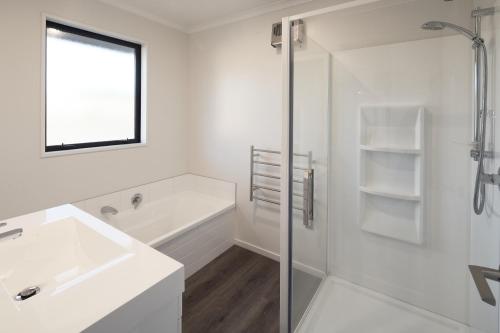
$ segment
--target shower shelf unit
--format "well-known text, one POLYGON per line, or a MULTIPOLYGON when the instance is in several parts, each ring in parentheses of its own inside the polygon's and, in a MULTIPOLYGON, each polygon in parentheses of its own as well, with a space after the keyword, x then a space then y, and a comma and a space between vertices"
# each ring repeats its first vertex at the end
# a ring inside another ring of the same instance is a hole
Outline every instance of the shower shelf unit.
POLYGON ((359 164, 360 168, 359 201, 360 212, 359 217, 359 225, 363 231, 415 244, 421 244, 423 240, 424 208, 424 109, 418 106, 361 106, 360 111, 360 155, 359 164))

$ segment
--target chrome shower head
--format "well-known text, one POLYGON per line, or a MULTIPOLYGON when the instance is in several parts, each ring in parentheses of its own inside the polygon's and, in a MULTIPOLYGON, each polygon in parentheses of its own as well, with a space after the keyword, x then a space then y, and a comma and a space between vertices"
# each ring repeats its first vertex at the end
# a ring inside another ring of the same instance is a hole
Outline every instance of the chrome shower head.
POLYGON ((421 27, 422 29, 427 30, 442 30, 446 28, 449 28, 458 32, 475 42, 482 42, 478 36, 476 34, 469 30, 460 26, 451 23, 439 21, 432 21, 424 23, 421 27))

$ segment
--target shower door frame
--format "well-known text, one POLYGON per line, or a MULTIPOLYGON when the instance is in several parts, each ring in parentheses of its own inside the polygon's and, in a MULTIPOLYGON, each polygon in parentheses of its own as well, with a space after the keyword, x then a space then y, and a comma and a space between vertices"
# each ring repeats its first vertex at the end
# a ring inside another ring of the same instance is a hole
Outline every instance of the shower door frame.
POLYGON ((293 111, 293 97, 292 62, 292 54, 290 46, 290 17, 283 17, 282 22, 282 73, 283 77, 282 88, 282 131, 281 150, 284 154, 281 154, 281 169, 280 198, 281 205, 280 214, 280 333, 288 333, 290 325, 290 314, 291 306, 289 296, 291 292, 291 263, 292 239, 289 226, 289 220, 291 212, 290 170, 293 142, 293 130, 291 130, 291 115, 293 111))

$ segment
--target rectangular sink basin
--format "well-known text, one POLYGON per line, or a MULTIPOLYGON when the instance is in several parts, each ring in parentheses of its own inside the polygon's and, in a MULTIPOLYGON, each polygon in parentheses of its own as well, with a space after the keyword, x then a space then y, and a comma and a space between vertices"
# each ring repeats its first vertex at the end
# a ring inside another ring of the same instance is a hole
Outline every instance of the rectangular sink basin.
POLYGON ((68 283, 89 274, 97 269, 127 256, 130 252, 125 248, 98 233, 73 217, 69 217, 59 220, 42 224, 36 229, 23 231, 22 237, 14 239, 7 239, 0 241, 0 282, 7 293, 12 297, 25 288, 32 286, 37 286, 44 290, 50 289, 53 293, 63 286, 69 287, 68 283))
MULTIPOLYGON (((155 286, 161 285, 166 294, 171 290, 180 293, 184 289, 183 266, 179 263, 72 205, 64 205, 58 207, 14 218, 0 222, 5 223, 0 230, 0 234, 17 229, 22 229, 21 236, 0 238, 0 312, 4 319, 0 321, 0 332, 17 332, 60 333, 81 332, 99 322, 155 286), (27 288, 39 291, 26 298, 24 293, 21 301, 16 295, 27 288)), ((164 293, 153 296, 157 306, 167 297, 164 293)))

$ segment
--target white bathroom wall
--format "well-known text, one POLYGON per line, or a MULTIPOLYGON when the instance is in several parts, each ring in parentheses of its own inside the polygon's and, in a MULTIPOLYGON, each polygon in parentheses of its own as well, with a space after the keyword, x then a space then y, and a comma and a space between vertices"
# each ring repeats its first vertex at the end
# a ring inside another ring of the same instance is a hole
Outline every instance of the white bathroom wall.
MULTIPOLYGON (((258 147, 279 149, 281 137, 281 54, 270 47, 271 24, 280 21, 282 17, 347 2, 346 0, 320 0, 190 35, 189 48, 189 124, 190 128, 189 149, 189 170, 194 173, 237 182, 237 205, 236 238, 251 246, 256 246, 274 254, 279 253, 279 216, 277 207, 261 204, 258 208, 249 201, 249 147, 253 144, 258 147)), ((433 18, 453 18, 456 23, 469 22, 470 13, 462 8, 465 0, 451 2, 391 0, 375 2, 366 6, 371 8, 409 2, 412 7, 399 10, 384 9, 383 15, 367 20, 364 15, 366 8, 358 10, 363 13, 354 20, 352 16, 341 16, 331 21, 331 25, 312 25, 306 19, 306 33, 314 33, 315 29, 323 32, 325 37, 337 32, 339 36, 351 36, 341 40, 341 46, 372 45, 389 40, 402 40, 425 38, 432 35, 415 28, 415 32, 393 28, 390 34, 385 33, 391 28, 387 17, 399 17, 398 24, 412 22, 418 27, 422 20, 433 18), (345 20, 351 20, 350 35, 346 34, 347 29, 341 26, 345 20)), ((308 245, 314 237, 303 233, 303 239, 308 245)), ((315 256, 317 244, 312 246, 315 250, 302 257, 315 256)), ((334 43, 336 38, 330 38, 328 43, 334 43)))
POLYGON ((261 17, 226 27, 191 35, 189 55, 190 71, 190 105, 189 124, 190 128, 189 151, 189 168, 191 173, 227 180, 237 183, 237 209, 236 238, 274 253, 279 253, 279 207, 265 204, 254 205, 249 199, 250 165, 250 146, 254 145, 259 148, 279 149, 281 142, 281 58, 279 53, 270 46, 270 27, 278 18, 261 17))
POLYGON ((0 7, 0 41, 3 45, 0 66, 2 77, 0 81, 0 99, 2 103, 2 119, 0 123, 0 150, 1 154, 0 175, 0 219, 64 203, 76 201, 187 172, 187 130, 186 126, 187 72, 187 35, 96 1, 80 0, 2 0, 0 7), (147 46, 147 127, 148 143, 146 147, 48 158, 41 158, 41 83, 42 13, 77 22, 101 31, 125 36, 145 42, 147 46))
MULTIPOLYGON (((452 36, 341 51, 333 51, 332 162, 332 194, 330 204, 330 269, 333 274, 378 291, 462 322, 468 322, 468 271, 469 208, 470 204, 468 176, 470 169, 468 158, 468 141, 470 137, 470 43, 461 36, 452 36), (426 119, 425 143, 426 175, 424 183, 424 192, 426 208, 424 215, 424 241, 421 246, 364 232, 358 223, 360 211, 359 202, 359 109, 361 105, 397 105, 420 106, 425 107, 426 119)), ((324 38, 318 35, 310 38, 324 38)))
POLYGON ((240 244, 256 250, 260 249, 272 257, 278 258, 279 248, 279 208, 268 204, 255 204, 249 201, 250 163, 250 146, 254 145, 259 148, 281 149, 281 104, 282 98, 281 53, 270 45, 272 23, 280 22, 282 17, 345 2, 349 0, 319 0, 299 6, 263 15, 190 35, 189 46, 189 124, 190 128, 189 149, 189 170, 193 173, 223 179, 237 183, 237 205, 236 238, 240 244))

